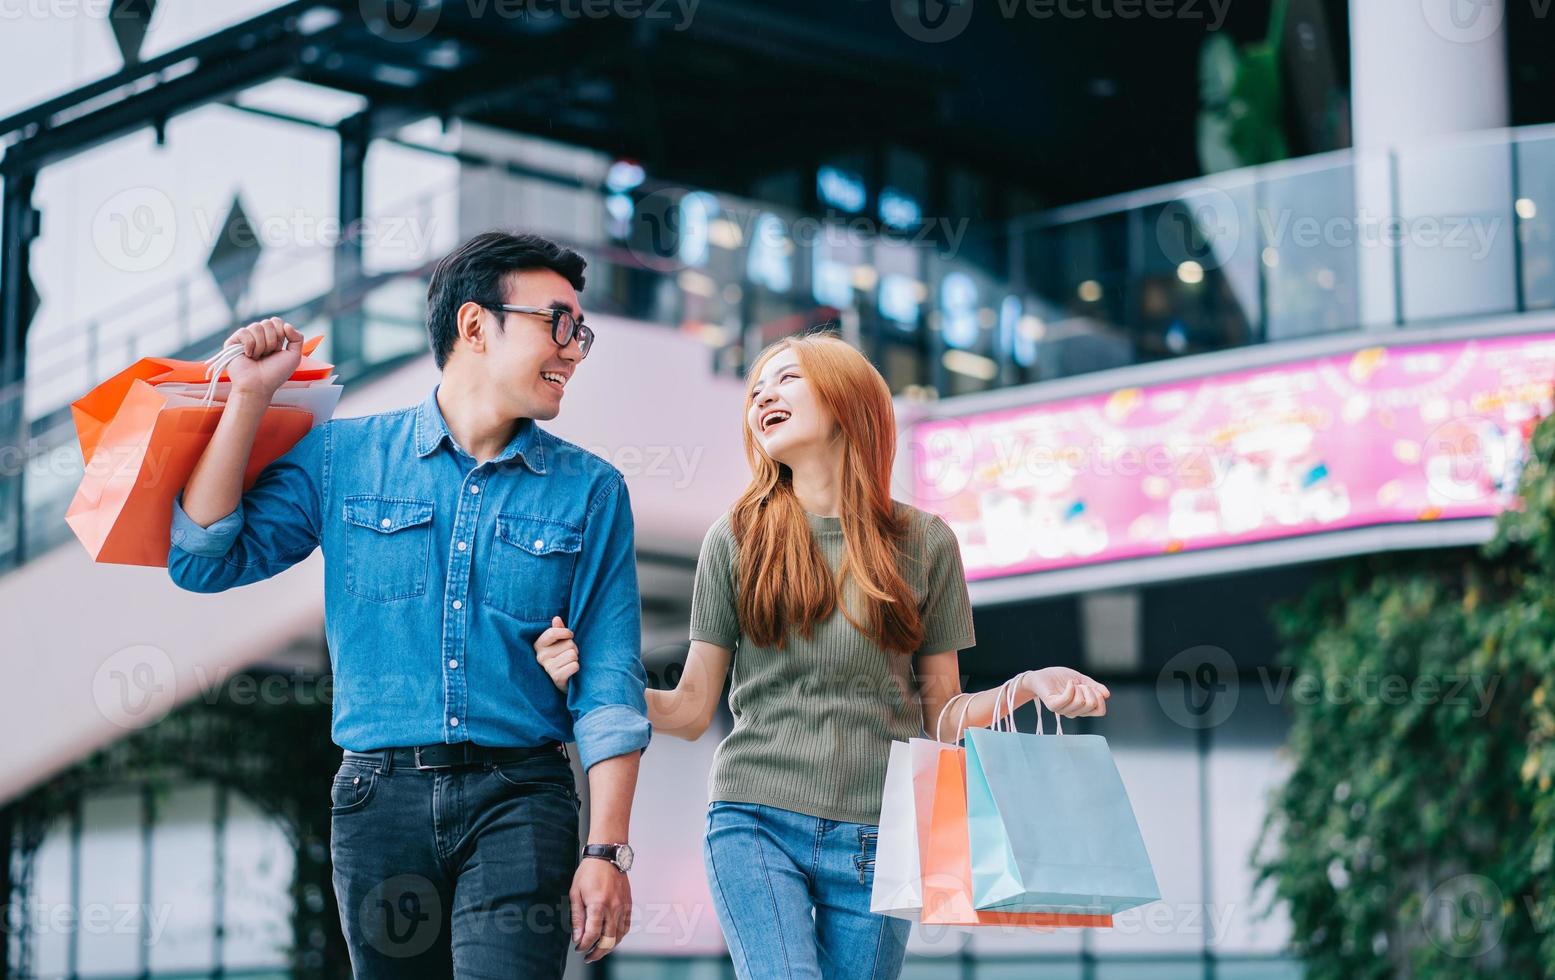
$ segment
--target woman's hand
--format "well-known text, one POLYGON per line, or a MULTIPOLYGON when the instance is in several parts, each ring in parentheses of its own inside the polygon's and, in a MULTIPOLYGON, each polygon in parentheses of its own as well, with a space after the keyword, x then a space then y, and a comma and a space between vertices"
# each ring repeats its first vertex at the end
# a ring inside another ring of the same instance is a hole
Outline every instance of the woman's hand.
POLYGON ((579 670, 578 652, 573 637, 573 632, 565 627, 565 623, 559 615, 552 619, 552 626, 540 634, 535 643, 536 658, 558 689, 565 692, 570 678, 579 670))
POLYGON ((1056 666, 1024 672, 1018 680, 1022 690, 1029 693, 1054 713, 1069 717, 1106 715, 1106 702, 1111 693, 1107 687, 1084 674, 1066 667, 1056 666))

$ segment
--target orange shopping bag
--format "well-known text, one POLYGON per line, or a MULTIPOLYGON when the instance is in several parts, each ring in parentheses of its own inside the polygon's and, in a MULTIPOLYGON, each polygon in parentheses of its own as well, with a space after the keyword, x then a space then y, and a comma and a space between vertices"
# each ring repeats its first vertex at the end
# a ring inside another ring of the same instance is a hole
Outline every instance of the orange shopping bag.
POLYGON ((970 840, 968 828, 966 785, 966 754, 960 745, 942 744, 937 767, 918 778, 933 780, 926 828, 920 819, 920 852, 922 864, 923 924, 974 926, 997 925, 1040 927, 1112 927, 1112 915, 1100 915, 1036 912, 999 912, 978 910, 973 906, 970 840))
MULTIPOLYGON (((185 485, 217 426, 224 404, 190 405, 187 398, 170 407, 170 397, 158 392, 158 384, 204 382, 204 364, 165 358, 143 358, 71 404, 86 472, 66 513, 66 522, 97 562, 165 567, 168 554, 173 501, 185 485)), ((244 476, 244 489, 251 488, 263 469, 294 446, 315 423, 311 411, 272 405, 263 416, 244 476)), ((332 365, 308 357, 323 339, 321 334, 303 343, 304 357, 290 380, 327 383, 332 365)))

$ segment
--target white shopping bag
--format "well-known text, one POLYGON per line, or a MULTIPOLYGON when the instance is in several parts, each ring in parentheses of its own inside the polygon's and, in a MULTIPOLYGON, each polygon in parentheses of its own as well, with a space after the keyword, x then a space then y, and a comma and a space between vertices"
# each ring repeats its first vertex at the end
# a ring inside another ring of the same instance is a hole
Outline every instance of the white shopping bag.
POLYGON ((871 912, 903 918, 916 919, 922 907, 922 891, 912 773, 911 750, 908 743, 896 741, 891 744, 881 807, 871 902, 871 912))
POLYGON ((913 739, 909 742, 892 742, 882 801, 871 904, 871 912, 917 921, 923 906, 921 863, 919 848, 920 833, 926 833, 932 806, 932 795, 936 782, 933 778, 942 744, 929 739, 913 739))
MULTIPOLYGON (((343 386, 332 382, 335 376, 323 381, 290 381, 284 383, 272 394, 270 406, 299 408, 309 411, 313 416, 313 426, 317 426, 332 418, 343 390, 343 386)), ((195 407, 205 404, 205 396, 209 386, 203 383, 169 383, 158 386, 158 392, 166 396, 169 407, 195 407)), ((230 383, 222 382, 215 385, 213 403, 225 404, 230 393, 230 383)))

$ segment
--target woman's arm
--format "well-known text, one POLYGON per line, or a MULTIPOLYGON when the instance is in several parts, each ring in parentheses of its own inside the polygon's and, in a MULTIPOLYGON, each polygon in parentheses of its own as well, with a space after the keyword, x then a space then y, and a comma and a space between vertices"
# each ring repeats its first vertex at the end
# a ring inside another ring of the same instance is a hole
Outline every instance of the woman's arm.
POLYGON ((651 690, 646 691, 649 721, 655 731, 692 741, 699 739, 709 726, 722 694, 731 659, 731 650, 705 641, 693 640, 690 644, 685 668, 675 688, 667 691, 651 690))
MULTIPOLYGON (((938 741, 957 742, 966 728, 988 726, 993 722, 999 687, 967 695, 961 692, 958 656, 956 650, 921 656, 917 670, 926 732, 938 741), (936 723, 941 723, 942 731, 935 732, 936 723)), ((1018 674, 1015 695, 1015 708, 1038 698, 1053 712, 1070 717, 1104 715, 1110 692, 1106 686, 1079 672, 1065 667, 1050 667, 1018 674)))
MULTIPOLYGON (((669 691, 646 690, 648 717, 653 730, 688 740, 694 741, 706 731, 717 708, 731 660, 731 650, 704 641, 693 640, 690 644, 686 666, 675 688, 669 691)), ((551 627, 538 636, 535 646, 537 660, 559 690, 565 692, 570 679, 578 670, 577 650, 571 633, 559 617, 554 617, 551 627)))

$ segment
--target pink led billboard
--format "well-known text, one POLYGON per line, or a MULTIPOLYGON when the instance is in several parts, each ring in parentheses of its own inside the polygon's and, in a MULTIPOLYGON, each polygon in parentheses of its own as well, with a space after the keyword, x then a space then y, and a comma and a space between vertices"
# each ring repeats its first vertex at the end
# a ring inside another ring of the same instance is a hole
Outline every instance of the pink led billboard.
POLYGON ((1533 425, 1552 410, 1555 333, 1456 342, 1378 347, 1253 370, 919 423, 911 433, 916 502, 943 516, 958 534, 970 580, 1225 546, 1357 527, 1495 515, 1511 501, 1533 425))

